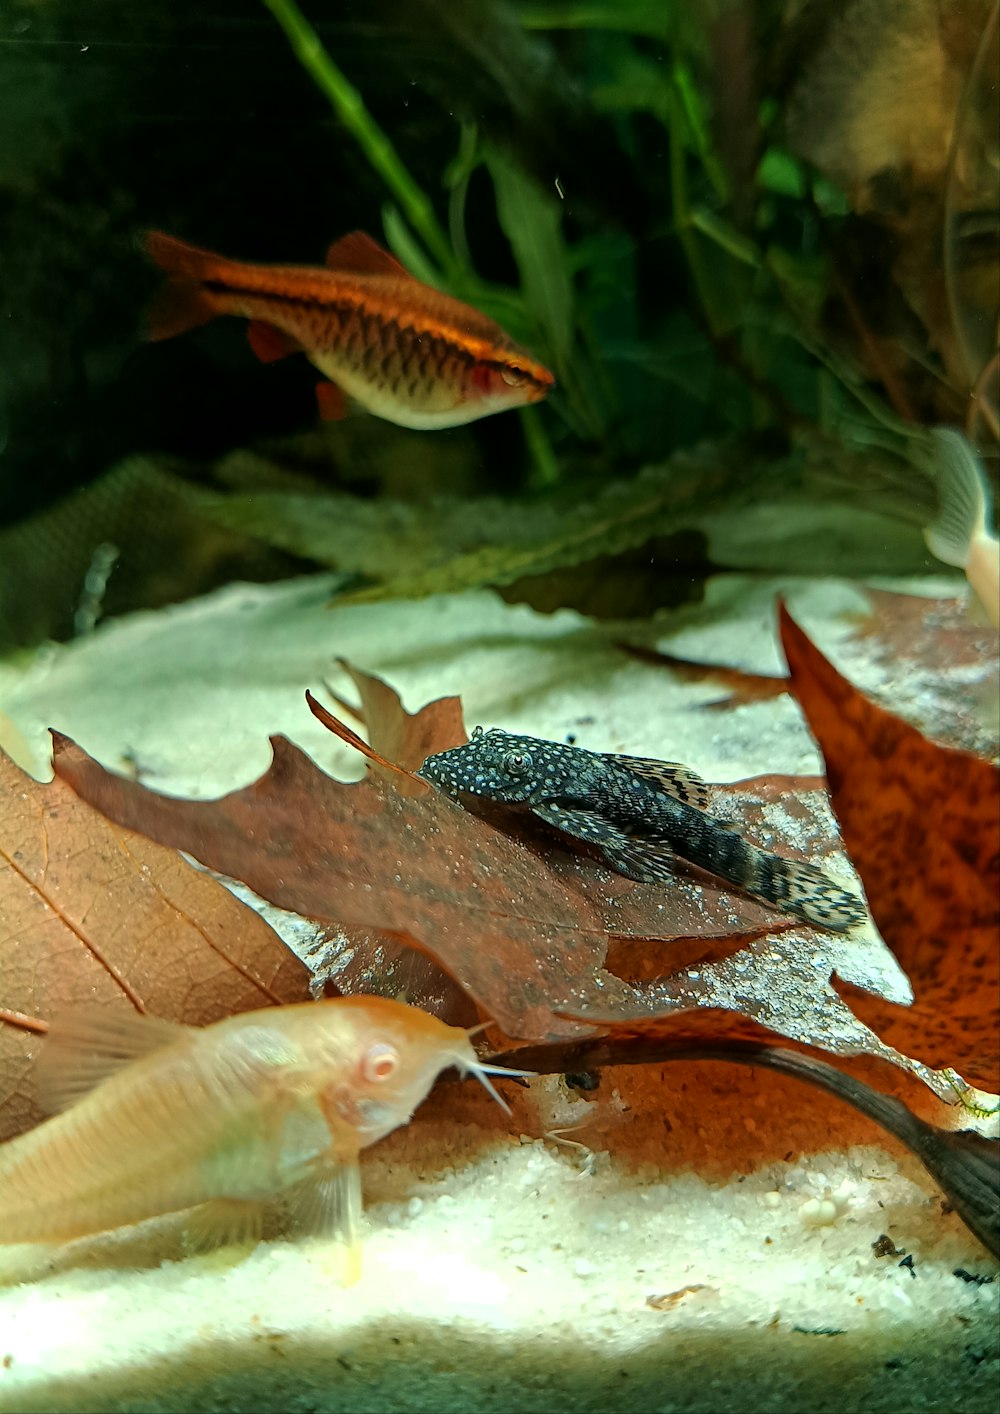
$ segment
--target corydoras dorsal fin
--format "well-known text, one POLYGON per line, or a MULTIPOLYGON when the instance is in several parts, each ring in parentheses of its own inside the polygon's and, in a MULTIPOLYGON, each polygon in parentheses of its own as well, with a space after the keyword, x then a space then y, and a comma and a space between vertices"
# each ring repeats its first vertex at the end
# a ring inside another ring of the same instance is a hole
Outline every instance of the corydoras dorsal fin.
POLYGON ((46 1112, 54 1113, 68 1108, 124 1066, 191 1033, 192 1028, 118 1006, 81 1005, 58 1014, 51 1023, 35 1069, 36 1091, 39 1103, 46 1112))
POLYGON ((356 231, 346 235, 329 246, 326 256, 326 266, 332 270, 365 275, 386 275, 403 276, 409 279, 414 278, 399 261, 363 231, 356 231))

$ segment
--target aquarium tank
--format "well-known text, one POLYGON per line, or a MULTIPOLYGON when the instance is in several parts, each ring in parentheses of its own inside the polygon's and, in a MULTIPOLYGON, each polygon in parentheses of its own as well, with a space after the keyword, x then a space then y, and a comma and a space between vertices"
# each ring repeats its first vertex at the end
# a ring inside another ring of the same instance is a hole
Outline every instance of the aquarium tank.
POLYGON ((990 0, 473 0, 5 0, 0 12, 0 1403, 2 1411, 549 1411, 987 1414, 1000 1368, 1000 552, 1000 3, 990 0))

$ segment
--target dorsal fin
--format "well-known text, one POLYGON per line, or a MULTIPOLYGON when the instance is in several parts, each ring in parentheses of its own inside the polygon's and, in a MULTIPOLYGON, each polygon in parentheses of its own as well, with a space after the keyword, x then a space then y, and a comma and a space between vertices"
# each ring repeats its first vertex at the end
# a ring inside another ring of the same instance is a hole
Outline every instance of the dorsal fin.
POLYGON ((414 278, 395 258, 372 238, 362 231, 355 231, 344 236, 329 246, 326 256, 326 266, 332 270, 367 275, 385 275, 404 276, 409 279, 414 278))
POLYGON ((192 1028, 118 1006, 82 1005, 58 1014, 51 1023, 35 1069, 36 1091, 39 1103, 46 1112, 54 1113, 68 1108, 122 1067, 191 1033, 192 1028))
POLYGON ((697 773, 679 763, 661 761, 649 758, 617 754, 611 756, 611 760, 650 782, 682 802, 699 809, 706 809, 710 802, 709 787, 697 773))

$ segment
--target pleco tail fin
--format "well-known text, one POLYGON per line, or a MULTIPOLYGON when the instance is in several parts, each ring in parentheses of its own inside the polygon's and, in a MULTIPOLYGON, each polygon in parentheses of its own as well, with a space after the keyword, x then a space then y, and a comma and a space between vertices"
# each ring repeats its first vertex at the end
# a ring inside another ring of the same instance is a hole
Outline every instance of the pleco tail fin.
MULTIPOLYGON (((755 846, 734 831, 727 830, 712 837, 711 848, 685 849, 682 856, 782 911, 832 931, 847 931, 868 916, 863 902, 840 887, 815 866, 773 855, 755 846)), ((675 853, 668 846, 654 841, 636 840, 625 845, 602 846, 603 853, 618 873, 643 882, 666 882, 675 877, 675 853)))
POLYGON ((752 875, 744 885, 748 890, 786 912, 833 931, 846 931, 863 921, 867 914, 862 902, 828 878, 819 868, 810 864, 786 859, 753 849, 754 865, 752 875))

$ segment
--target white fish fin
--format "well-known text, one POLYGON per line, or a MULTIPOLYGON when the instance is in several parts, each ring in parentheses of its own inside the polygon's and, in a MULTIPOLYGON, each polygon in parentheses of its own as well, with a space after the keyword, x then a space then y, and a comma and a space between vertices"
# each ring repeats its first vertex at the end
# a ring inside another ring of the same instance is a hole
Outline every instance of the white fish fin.
POLYGON ((710 790, 705 781, 694 771, 679 763, 619 754, 609 754, 609 759, 652 783, 682 802, 700 809, 706 809, 710 802, 710 790))
POLYGON ((185 1248, 191 1253, 203 1253, 226 1247, 252 1249, 260 1242, 262 1230, 262 1208, 259 1202, 230 1198, 216 1198, 192 1208, 185 1221, 185 1248))
POLYGON ((995 627, 1000 627, 1000 543, 995 536, 982 535, 978 537, 972 549, 966 569, 967 578, 976 596, 976 608, 982 608, 982 617, 995 627))
POLYGON ((924 532, 926 542, 932 554, 945 563, 964 569, 968 563, 972 542, 985 530, 987 514, 987 487, 983 468, 970 443, 960 432, 949 428, 938 428, 931 433, 935 446, 934 470, 938 495, 938 516, 924 532))
POLYGON ((287 1194, 287 1206, 294 1230, 327 1240, 340 1236, 344 1245, 343 1280, 346 1285, 354 1284, 361 1274, 361 1224, 362 1202, 359 1160, 355 1157, 338 1162, 331 1158, 306 1179, 294 1186, 287 1194))
POLYGON ((85 1005, 68 1009, 53 1018, 35 1068, 35 1080, 38 1102, 47 1113, 55 1113, 68 1108, 124 1066, 141 1057, 192 1034, 193 1028, 118 1006, 85 1005))

